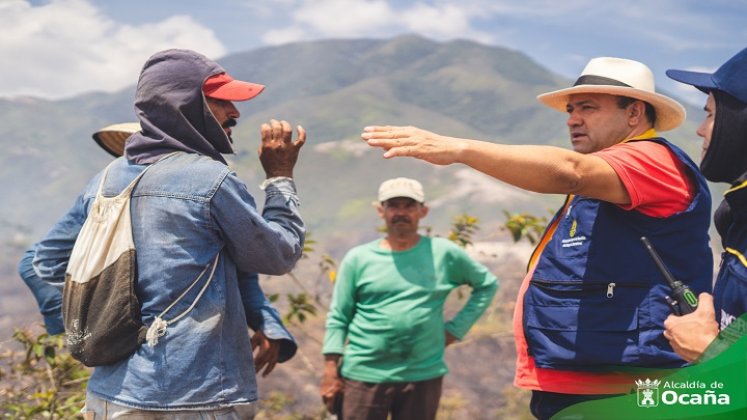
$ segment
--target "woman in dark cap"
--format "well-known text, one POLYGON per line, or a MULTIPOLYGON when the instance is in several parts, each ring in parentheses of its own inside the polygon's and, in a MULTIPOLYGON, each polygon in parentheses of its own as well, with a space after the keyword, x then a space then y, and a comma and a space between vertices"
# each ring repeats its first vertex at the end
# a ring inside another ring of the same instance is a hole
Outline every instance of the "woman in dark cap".
POLYGON ((708 94, 708 98, 705 106, 706 116, 696 133, 704 139, 702 157, 700 168, 705 178, 712 182, 725 182, 731 184, 714 216, 714 224, 721 238, 724 253, 712 295, 705 293, 700 294, 698 307, 695 312, 680 317, 672 315, 665 322, 665 335, 676 352, 687 361, 693 361, 709 357, 747 333, 747 295, 747 47, 730 59, 712 74, 679 70, 667 70, 667 75, 674 80, 691 85, 708 94))

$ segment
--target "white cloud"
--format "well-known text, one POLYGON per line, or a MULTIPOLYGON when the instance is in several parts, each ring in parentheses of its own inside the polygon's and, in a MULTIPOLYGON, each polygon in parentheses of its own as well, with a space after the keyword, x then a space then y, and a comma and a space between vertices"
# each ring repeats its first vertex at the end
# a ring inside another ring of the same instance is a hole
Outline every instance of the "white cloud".
POLYGON ((451 203, 462 203, 466 200, 482 203, 515 203, 528 200, 530 193, 513 186, 503 183, 494 181, 496 180, 488 175, 469 169, 458 169, 454 175, 453 181, 458 187, 450 189, 448 193, 430 201, 430 206, 436 208, 451 203))
POLYGON ((104 15, 87 0, 52 0, 40 6, 33 6, 25 0, 5 0, 0 3, 0 27, 4 28, 0 42, 0 54, 5 64, 0 72, 0 96, 30 95, 53 99, 61 98, 92 90, 114 91, 136 83, 141 66, 150 55, 157 51, 168 48, 192 48, 214 58, 225 54, 225 49, 210 29, 200 25, 189 17, 176 15, 159 22, 139 25, 122 25, 104 15))
POLYGON ((268 30, 262 37, 263 42, 274 45, 313 38, 344 38, 369 36, 383 36, 395 26, 392 22, 397 20, 394 12, 385 0, 299 0, 293 8, 292 19, 286 27, 268 30))
POLYGON ((488 34, 473 30, 471 26, 471 19, 475 17, 471 13, 468 8, 460 7, 458 4, 452 5, 431 6, 423 4, 417 4, 413 7, 403 12, 401 16, 403 22, 410 31, 422 34, 436 39, 453 38, 468 38, 486 43, 491 41, 493 37, 488 34))
POLYGON ((385 0, 309 0, 293 14, 297 22, 309 26, 317 32, 329 37, 346 37, 359 35, 365 33, 376 32, 378 28, 382 28, 395 18, 392 10, 385 0))
POLYGON ((275 44, 319 38, 388 37, 403 33, 416 33, 438 40, 458 38, 467 38, 483 42, 489 42, 493 39, 489 34, 475 30, 471 26, 472 19, 479 17, 480 9, 466 6, 458 2, 439 2, 433 5, 417 2, 400 2, 380 0, 298 0, 292 11, 292 21, 284 28, 268 30, 262 37, 263 42, 275 44))
POLYGON ((306 31, 297 27, 287 27, 282 29, 271 29, 262 36, 262 41, 270 45, 278 45, 298 41, 304 39, 306 36, 306 31))

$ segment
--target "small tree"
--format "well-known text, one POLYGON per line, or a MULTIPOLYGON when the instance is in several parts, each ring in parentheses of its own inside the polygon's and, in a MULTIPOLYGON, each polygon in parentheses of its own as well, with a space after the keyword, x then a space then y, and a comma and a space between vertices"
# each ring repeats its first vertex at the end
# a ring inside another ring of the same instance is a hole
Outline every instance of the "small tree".
POLYGON ((472 238, 473 236, 479 228, 479 218, 464 213, 452 219, 452 226, 447 238, 462 247, 465 247, 472 244, 472 238))
POLYGON ((502 210, 507 220, 503 226, 511 233, 514 242, 519 242, 522 238, 526 238, 532 245, 536 245, 547 226, 548 221, 546 217, 540 217, 527 213, 516 213, 512 214, 505 210, 502 210))

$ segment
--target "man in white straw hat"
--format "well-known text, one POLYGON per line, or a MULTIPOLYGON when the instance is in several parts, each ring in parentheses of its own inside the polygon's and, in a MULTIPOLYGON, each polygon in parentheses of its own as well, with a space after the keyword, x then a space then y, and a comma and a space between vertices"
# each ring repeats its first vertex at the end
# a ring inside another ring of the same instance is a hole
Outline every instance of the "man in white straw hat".
POLYGON ((658 136, 658 131, 673 130, 686 118, 681 104, 655 91, 653 74, 645 64, 626 59, 604 57, 592 59, 572 87, 539 95, 540 102, 554 109, 567 112, 572 151, 551 146, 509 145, 443 136, 414 127, 367 126, 361 136, 369 145, 386 149, 384 157, 410 156, 436 164, 462 163, 512 185, 540 193, 568 194, 567 200, 551 222, 532 257, 515 306, 514 327, 517 350, 515 385, 532 390, 531 411, 539 418, 546 418, 575 403, 628 392, 633 386, 635 377, 622 371, 629 367, 675 368, 684 364, 663 337, 663 322, 670 312, 666 298, 670 290, 640 241, 641 235, 649 238, 676 278, 689 285, 696 294, 709 289, 712 276, 712 258, 708 235, 711 201, 707 185, 697 166, 682 150, 658 136))
POLYGON ((140 124, 137 122, 127 122, 123 123, 118 123, 109 125, 98 130, 92 134, 93 140, 104 150, 116 158, 123 155, 126 140, 134 133, 140 131, 140 124))

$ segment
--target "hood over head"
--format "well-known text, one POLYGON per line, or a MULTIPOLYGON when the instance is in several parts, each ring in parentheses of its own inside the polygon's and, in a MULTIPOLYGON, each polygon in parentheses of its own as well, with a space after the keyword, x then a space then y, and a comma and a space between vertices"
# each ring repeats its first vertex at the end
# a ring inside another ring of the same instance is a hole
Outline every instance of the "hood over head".
POLYGON ((723 182, 732 183, 747 172, 747 104, 727 93, 716 89, 712 91, 716 104, 715 117, 711 141, 700 165, 701 172, 710 182, 723 182))
POLYGON ((196 52, 188 50, 172 49, 156 53, 147 60, 141 72, 136 91, 135 108, 142 130, 134 134, 126 144, 125 153, 126 158, 139 164, 146 164, 155 162, 163 155, 176 151, 201 154, 226 164, 221 153, 234 153, 231 140, 209 109, 204 98, 203 86, 207 78, 226 72, 219 64, 196 52))
POLYGON ((714 182, 726 182, 733 183, 747 171, 747 47, 732 57, 719 67, 715 72, 711 73, 672 69, 666 71, 667 76, 674 80, 691 85, 706 93, 713 93, 716 104, 715 116, 711 141, 700 165, 701 171, 708 180, 714 182))

